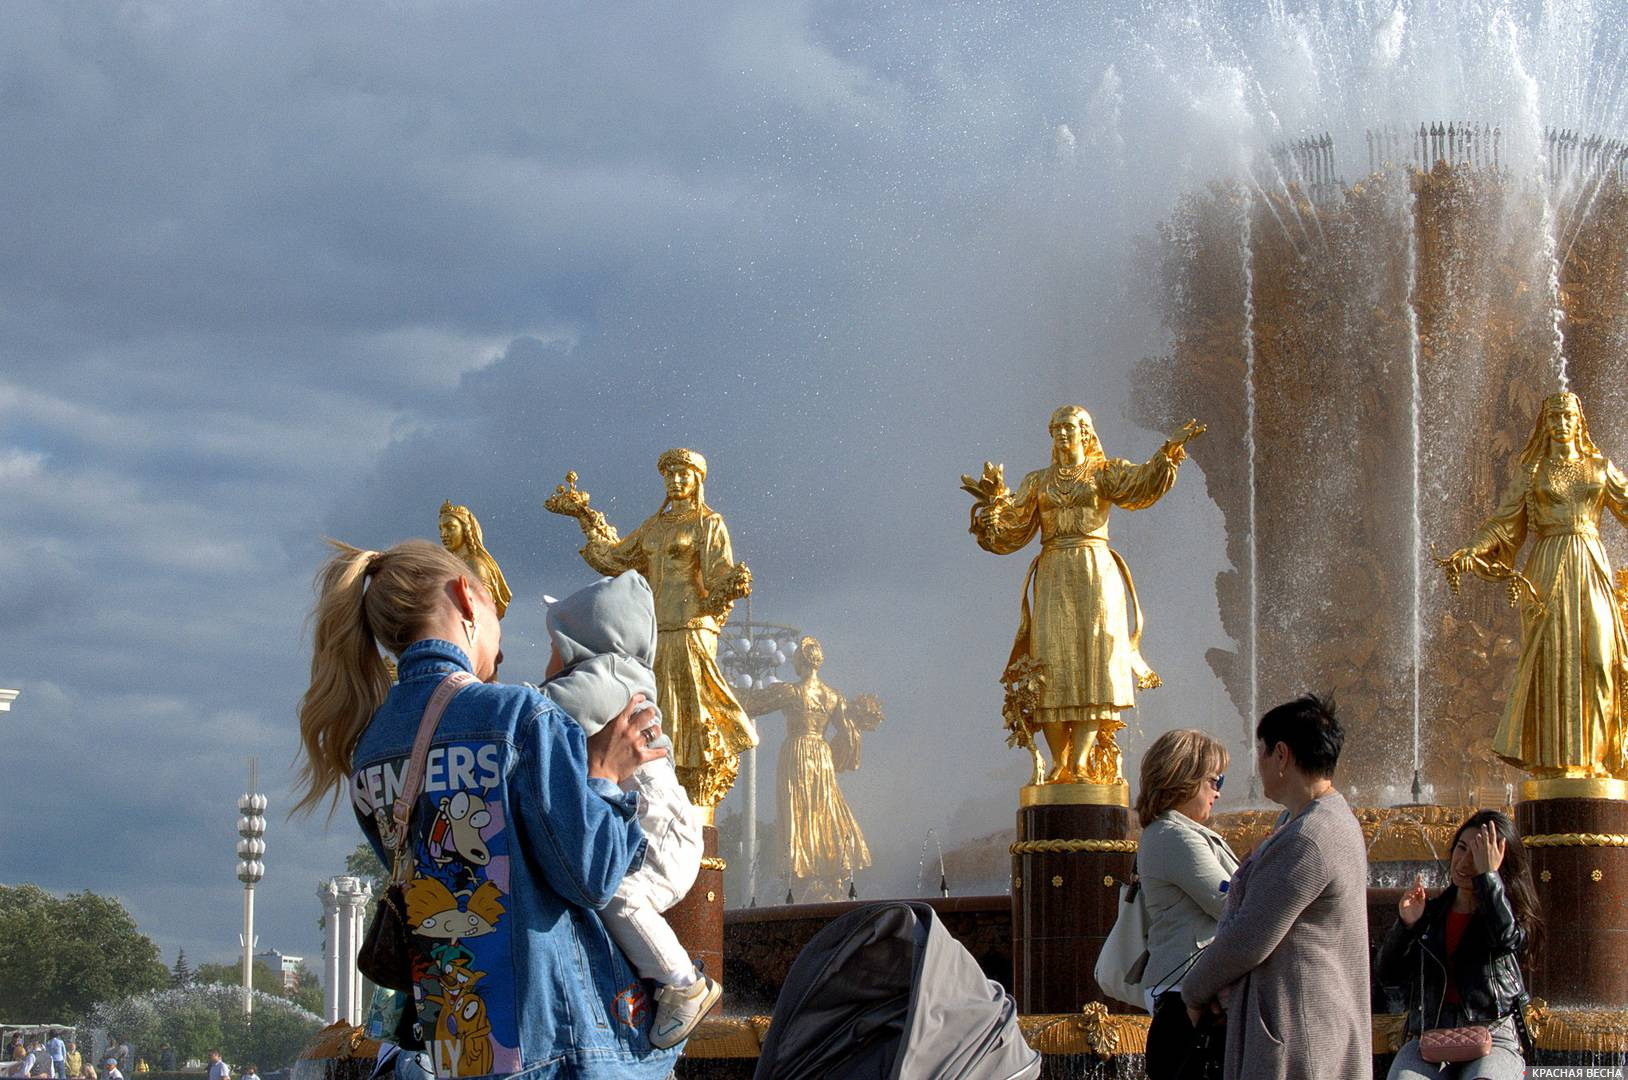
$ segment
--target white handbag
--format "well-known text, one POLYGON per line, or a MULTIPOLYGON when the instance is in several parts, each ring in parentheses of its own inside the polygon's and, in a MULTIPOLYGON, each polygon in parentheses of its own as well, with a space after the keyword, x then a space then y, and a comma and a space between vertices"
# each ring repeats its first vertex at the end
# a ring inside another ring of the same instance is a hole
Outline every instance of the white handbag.
POLYGON ((1147 943, 1148 914, 1138 878, 1133 874, 1132 881, 1120 887, 1120 899, 1114 924, 1097 959, 1094 971, 1095 980, 1105 995, 1139 1009, 1146 1009, 1140 984, 1149 958, 1147 943))

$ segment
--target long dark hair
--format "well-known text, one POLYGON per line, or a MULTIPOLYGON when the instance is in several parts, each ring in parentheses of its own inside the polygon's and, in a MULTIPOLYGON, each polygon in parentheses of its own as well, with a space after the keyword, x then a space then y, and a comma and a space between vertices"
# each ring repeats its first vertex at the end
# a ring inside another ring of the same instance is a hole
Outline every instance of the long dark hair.
POLYGON ((1465 833, 1489 823, 1493 824, 1506 846, 1503 860, 1497 872, 1501 879, 1517 923, 1527 935, 1525 959, 1529 965, 1540 952, 1545 930, 1541 909, 1538 902, 1527 852, 1510 817, 1496 810, 1483 810, 1472 815, 1458 829, 1449 850, 1449 856, 1465 833))

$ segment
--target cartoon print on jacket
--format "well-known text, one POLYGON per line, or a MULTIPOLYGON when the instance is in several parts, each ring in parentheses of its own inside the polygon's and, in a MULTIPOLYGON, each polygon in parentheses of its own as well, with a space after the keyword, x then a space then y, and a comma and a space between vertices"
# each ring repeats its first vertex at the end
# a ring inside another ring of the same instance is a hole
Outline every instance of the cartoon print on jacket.
POLYGON ((452 893, 439 879, 417 876, 407 887, 406 896, 408 921, 415 933, 423 937, 452 940, 482 936, 495 932, 498 920, 504 912, 500 890, 492 881, 485 882, 472 892, 452 893))
MULTIPOLYGON (((509 911, 509 831, 502 806, 490 793, 502 777, 506 747, 479 741, 432 748, 429 755, 423 790, 412 816, 414 875, 404 891, 416 980, 412 996, 416 1009, 414 1033, 429 1052, 438 1080, 516 1072, 520 1067, 509 911)), ((371 824, 387 842, 390 838, 390 804, 399 791, 406 760, 395 759, 358 770, 352 777, 352 797, 359 817, 371 824)))
POLYGON ((434 1027, 432 1058, 437 1076, 472 1077, 492 1072, 491 1024, 488 1019, 484 1000, 474 992, 474 987, 488 973, 469 969, 466 962, 460 962, 440 974, 441 994, 426 994, 423 999, 438 1006, 434 1027))

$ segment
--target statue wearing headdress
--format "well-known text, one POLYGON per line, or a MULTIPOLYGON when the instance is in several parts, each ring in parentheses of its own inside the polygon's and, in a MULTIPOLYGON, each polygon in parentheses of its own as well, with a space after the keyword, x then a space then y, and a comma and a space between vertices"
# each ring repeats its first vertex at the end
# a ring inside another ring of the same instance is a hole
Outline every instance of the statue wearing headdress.
POLYGON ((1053 442, 1051 465, 1026 475, 1015 494, 1006 487, 1001 466, 986 463, 981 478, 963 476, 963 488, 974 496, 969 528, 981 548, 996 554, 1016 553, 1038 534, 1041 544, 1025 580, 1019 627, 1002 681, 1007 693, 1003 711, 1011 745, 1023 745, 1033 756, 1033 782, 1122 784, 1121 755, 1113 735, 1124 726, 1118 715, 1135 704, 1135 690, 1156 687, 1161 682, 1141 656, 1142 615, 1127 564, 1108 545, 1107 523, 1112 507, 1134 510, 1151 506, 1173 486, 1187 443, 1206 429, 1192 420, 1144 465, 1104 456, 1089 413, 1078 405, 1057 408, 1047 425, 1053 442), (1033 733, 1041 730, 1053 758, 1047 775, 1033 733))
POLYGON ((648 580, 655 597, 658 631, 655 672, 664 731, 673 741, 673 758, 678 777, 697 806, 713 808, 731 788, 737 774, 739 752, 757 745, 757 732, 716 665, 718 635, 736 601, 750 594, 751 574, 744 563, 735 563, 724 519, 706 503, 703 490, 708 467, 703 456, 689 449, 668 449, 656 464, 665 481, 666 497, 659 510, 624 539, 599 511, 590 508, 588 493, 578 490, 574 471, 544 503, 550 511, 576 518, 587 541, 580 554, 599 573, 613 575, 635 569, 648 580))
POLYGON ((1628 525, 1628 478, 1594 445, 1577 395, 1562 391, 1547 398, 1497 509, 1462 548, 1440 560, 1455 590, 1461 574, 1469 573, 1510 586, 1512 602, 1521 603, 1521 649, 1503 716, 1491 745, 1497 756, 1537 777, 1625 777, 1625 706, 1628 702, 1628 636, 1599 529, 1605 509, 1628 525), (1515 570, 1517 555, 1529 535, 1535 541, 1522 571, 1515 570))
POLYGON ((861 694, 850 700, 818 677, 824 658, 822 645, 814 637, 804 636, 793 658, 799 681, 776 683, 740 691, 741 702, 755 716, 777 711, 784 713, 788 728, 777 766, 778 822, 784 843, 786 875, 798 884, 802 900, 839 900, 842 879, 872 864, 865 837, 838 784, 837 773, 858 768, 863 734, 875 730, 883 720, 880 703, 873 695, 861 694))
POLYGON ((440 508, 439 529, 443 546, 466 563, 479 580, 485 585, 493 599, 498 617, 502 619, 513 596, 497 563, 484 546, 482 531, 477 519, 466 506, 453 504, 447 499, 440 508))

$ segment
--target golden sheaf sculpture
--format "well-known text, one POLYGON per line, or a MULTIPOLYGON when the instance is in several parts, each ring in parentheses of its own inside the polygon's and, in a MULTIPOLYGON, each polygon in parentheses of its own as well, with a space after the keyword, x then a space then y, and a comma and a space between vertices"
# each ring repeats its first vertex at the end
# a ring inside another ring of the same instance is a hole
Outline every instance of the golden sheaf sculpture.
POLYGON ((669 449, 656 463, 665 480, 666 498, 657 511, 624 539, 590 503, 589 494, 577 489, 574 471, 545 501, 545 509, 576 519, 587 541, 579 553, 595 571, 612 576, 633 569, 645 576, 654 592, 658 627, 655 673, 664 731, 672 738, 676 775, 698 807, 713 808, 729 792, 738 772, 739 752, 757 745, 757 732, 716 665, 718 635, 736 601, 750 594, 752 575, 744 563, 735 563, 725 520, 705 502, 706 460, 691 449, 669 449))
POLYGON ((1492 749, 1500 758, 1538 777, 1625 777, 1625 707, 1628 703, 1628 637, 1599 527, 1605 511, 1628 524, 1628 478, 1594 445, 1577 395, 1562 391, 1545 399, 1531 436, 1495 511, 1462 548, 1439 560, 1454 588, 1464 572, 1506 584, 1521 608, 1521 651, 1492 749), (1514 570, 1518 553, 1529 536, 1535 540, 1522 572, 1514 570))
POLYGON ((484 546, 482 530, 475 516, 466 506, 453 504, 448 500, 443 502, 439 516, 439 532, 444 547, 465 562, 489 591, 494 601, 498 617, 502 619, 513 596, 497 563, 484 546))
POLYGON ((1112 506, 1135 511, 1152 505, 1172 487, 1187 443, 1206 429, 1191 420, 1144 465, 1105 457, 1088 411, 1070 404, 1053 412, 1048 425, 1052 441, 1052 464, 1025 476, 1015 494, 1006 487, 1002 466, 986 463, 981 478, 963 476, 963 488, 974 496, 969 529, 981 548, 999 555, 1019 551, 1038 533, 1042 548, 1029 567, 1024 586, 1019 627, 1002 681, 1006 689, 1005 717, 1010 745, 1026 747, 1034 757, 1033 783, 1087 782, 1107 785, 1122 781, 1121 756, 1113 734, 1125 725, 1118 715, 1135 704, 1135 690, 1156 687, 1160 681, 1139 652, 1143 621, 1129 567, 1108 545, 1108 518, 1112 506), (1053 757, 1048 775, 1033 737, 1038 726, 1053 757))
POLYGON ((858 769, 863 734, 874 730, 884 721, 880 703, 873 695, 861 694, 850 700, 820 679, 819 672, 825 658, 819 640, 807 635, 801 639, 793 659, 799 680, 740 690, 740 701, 754 717, 777 711, 785 715, 787 730, 777 764, 778 817, 783 833, 785 873, 796 882, 794 890, 802 900, 840 900, 842 880, 872 863, 865 837, 838 784, 837 773, 858 769))

